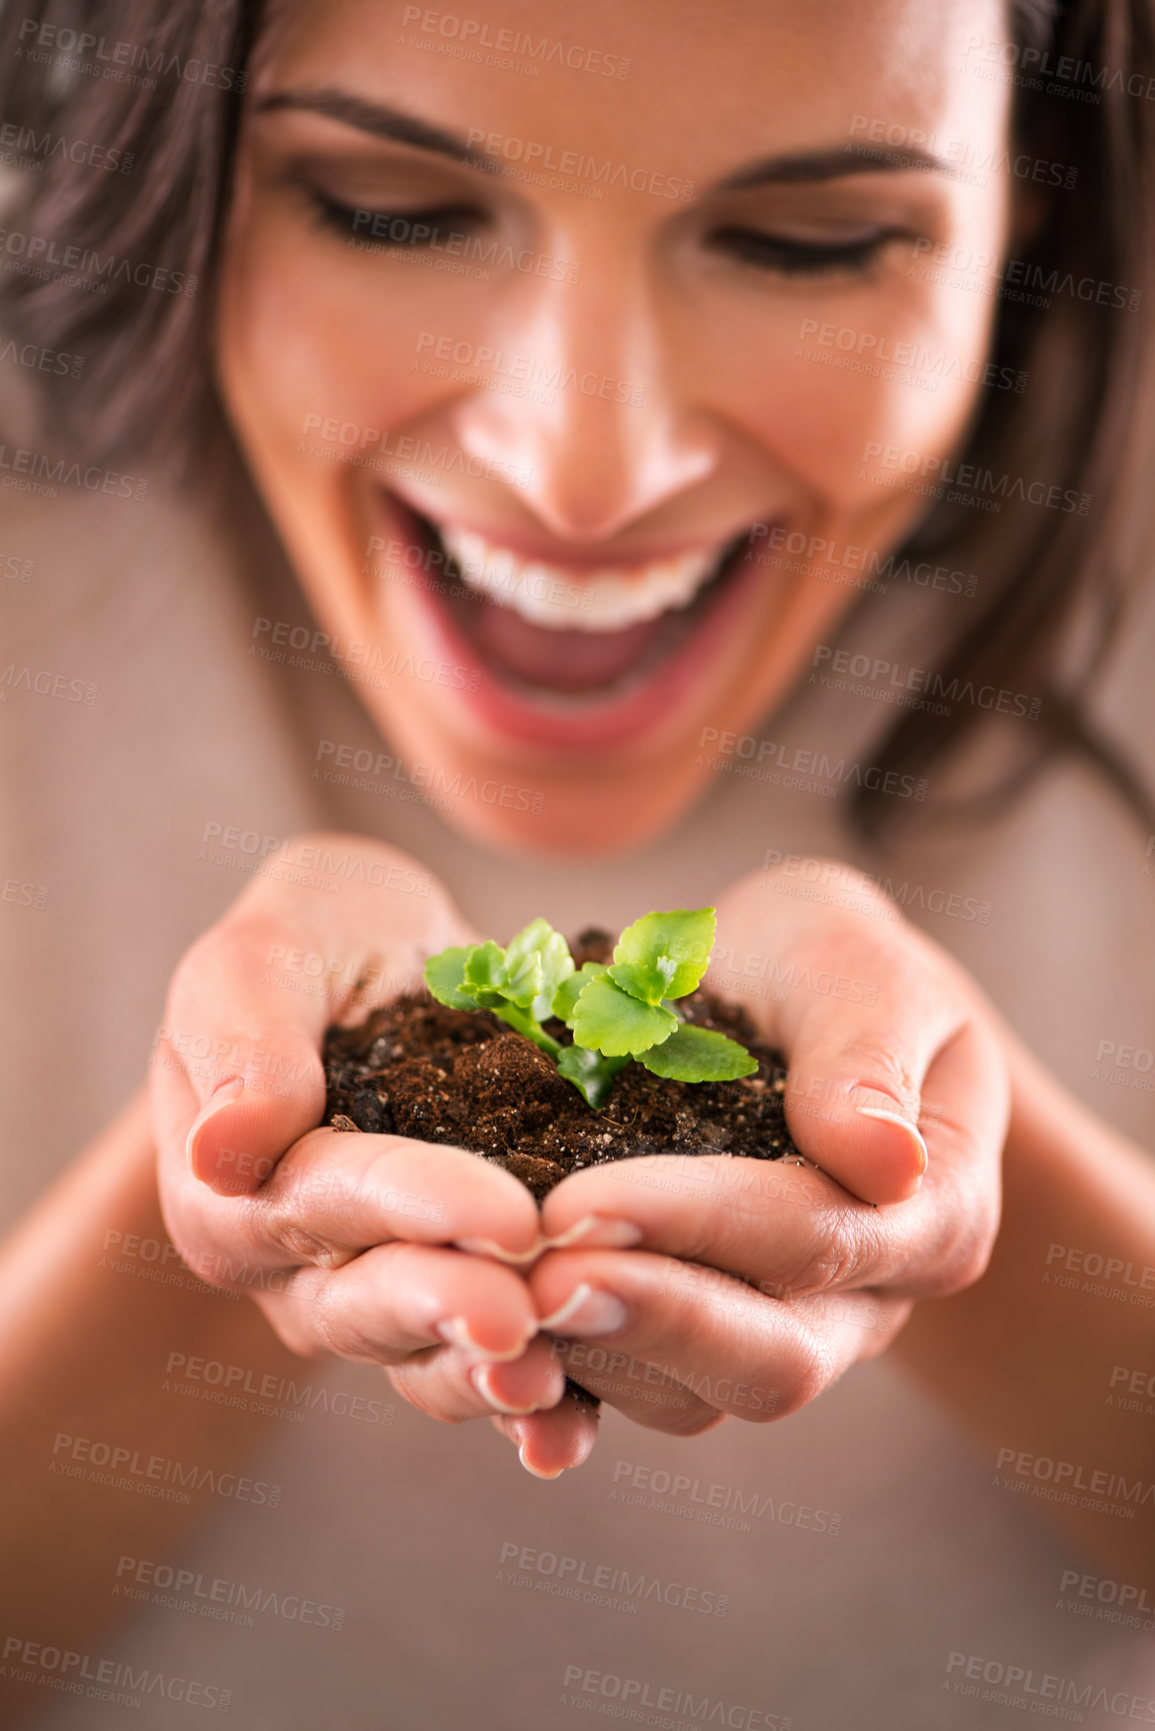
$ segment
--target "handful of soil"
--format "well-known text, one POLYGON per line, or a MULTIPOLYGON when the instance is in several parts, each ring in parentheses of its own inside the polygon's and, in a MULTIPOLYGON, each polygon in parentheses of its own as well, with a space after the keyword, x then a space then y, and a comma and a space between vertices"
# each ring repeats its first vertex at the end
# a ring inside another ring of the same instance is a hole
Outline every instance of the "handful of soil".
MULTIPOLYGON (((325 1123, 340 1129, 393 1134, 465 1148, 506 1168, 540 1199, 569 1173, 606 1162, 651 1154, 726 1155, 772 1160, 799 1154, 786 1128, 783 1105, 786 1070, 780 1054, 760 1042, 745 1012, 701 988, 678 1003, 686 1021, 739 1040, 759 1063, 756 1074, 734 1081, 686 1083, 658 1077, 634 1062, 618 1073, 607 1105, 594 1111, 542 1050, 487 1011, 460 1011, 443 1006, 423 992, 407 995, 374 1012, 357 1028, 329 1028, 322 1049, 327 1083, 325 1123)), ((588 930, 572 948, 576 963, 611 960, 612 939, 602 930, 588 930)), ((564 1042, 570 1037, 562 1022, 550 1021, 546 1030, 564 1042)))

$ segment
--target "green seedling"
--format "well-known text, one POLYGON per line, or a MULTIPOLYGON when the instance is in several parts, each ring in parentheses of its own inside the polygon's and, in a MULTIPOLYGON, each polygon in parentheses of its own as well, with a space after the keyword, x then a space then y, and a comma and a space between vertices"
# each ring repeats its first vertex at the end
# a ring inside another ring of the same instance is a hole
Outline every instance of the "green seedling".
POLYGON ((541 1048, 594 1109, 605 1106, 617 1073, 634 1060, 659 1077, 691 1083, 731 1080, 755 1073, 758 1063, 741 1044, 720 1033, 688 1024, 675 1005, 698 987, 706 969, 715 938, 715 909, 650 912, 622 931, 610 964, 588 963, 577 969, 564 938, 541 917, 530 922, 504 950, 494 942, 450 948, 429 959, 424 981, 437 1001, 459 1010, 486 1009, 541 1048), (572 1037, 568 1043, 550 1034, 542 1024, 552 1018, 562 1023, 572 1037))

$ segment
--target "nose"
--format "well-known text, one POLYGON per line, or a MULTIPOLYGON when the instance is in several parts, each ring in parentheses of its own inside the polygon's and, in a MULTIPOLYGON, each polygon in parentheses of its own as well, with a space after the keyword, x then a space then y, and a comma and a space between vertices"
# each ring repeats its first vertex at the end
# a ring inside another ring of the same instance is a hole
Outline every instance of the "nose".
POLYGON ((599 543, 621 533, 673 497, 705 480, 720 462, 720 434, 705 412, 686 399, 672 345, 663 340, 661 317, 642 264, 606 270, 600 264, 578 283, 533 281, 500 331, 504 372, 517 374, 517 382, 494 375, 451 409, 453 437, 469 456, 515 466, 524 478, 518 492, 530 512, 552 536, 575 543, 599 543))

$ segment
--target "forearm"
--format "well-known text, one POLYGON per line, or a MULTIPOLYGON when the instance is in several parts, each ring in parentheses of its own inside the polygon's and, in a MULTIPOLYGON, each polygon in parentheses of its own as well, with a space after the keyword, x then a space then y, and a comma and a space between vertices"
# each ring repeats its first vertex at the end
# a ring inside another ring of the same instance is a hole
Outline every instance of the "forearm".
POLYGON ((153 1456, 219 1471, 236 1466, 257 1439, 263 1422, 249 1414, 164 1392, 166 1366, 176 1352, 284 1373, 299 1362, 277 1341, 254 1303, 205 1288, 174 1256, 161 1218, 155 1184, 155 1159, 142 1095, 40 1202, 0 1252, 0 1524, 5 1537, 6 1568, 0 1573, 3 1632, 81 1650, 124 1605, 114 1592, 121 1555, 164 1559, 203 1503, 134 1493, 153 1456), (119 1472, 106 1451, 124 1449, 119 1472))
POLYGON ((989 1268, 981 1281, 955 1297, 919 1305, 893 1350, 985 1441, 1001 1484, 1021 1487, 1039 1511, 1050 1514, 1132 1584, 1150 1584, 1155 1574, 1155 1419, 1149 1399, 1134 1411, 1125 1406, 1131 1372, 1155 1373, 1155 1162, 1116 1135, 1060 1091, 1017 1046, 1012 1051, 1015 1102, 1006 1149, 1003 1223, 989 1268))

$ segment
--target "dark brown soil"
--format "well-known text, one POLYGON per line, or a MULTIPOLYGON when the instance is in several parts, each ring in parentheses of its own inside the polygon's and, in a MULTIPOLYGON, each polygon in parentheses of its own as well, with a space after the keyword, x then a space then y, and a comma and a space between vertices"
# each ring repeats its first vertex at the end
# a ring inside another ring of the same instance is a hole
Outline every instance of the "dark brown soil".
MULTIPOLYGON (((423 994, 408 995, 374 1012, 357 1028, 327 1030, 323 1052, 328 1088, 325 1123, 350 1130, 395 1134, 469 1149, 499 1164, 521 1179, 539 1200, 568 1173, 613 1160, 662 1153, 729 1155, 774 1160, 797 1152, 785 1126, 782 1096, 786 1071, 779 1054, 760 1043, 744 1011, 700 990, 678 1004, 688 1021, 738 1038, 759 1061, 758 1074, 731 1082, 688 1084, 655 1077, 640 1064, 628 1064, 618 1075, 606 1107, 593 1111, 542 1051, 487 1012, 462 1012, 445 1007, 423 994)), ((610 939, 604 932, 588 931, 572 949, 577 961, 610 959, 610 939)), ((547 1027, 556 1038, 570 1038, 560 1022, 547 1027)))

